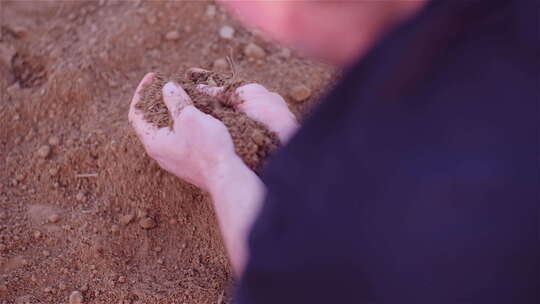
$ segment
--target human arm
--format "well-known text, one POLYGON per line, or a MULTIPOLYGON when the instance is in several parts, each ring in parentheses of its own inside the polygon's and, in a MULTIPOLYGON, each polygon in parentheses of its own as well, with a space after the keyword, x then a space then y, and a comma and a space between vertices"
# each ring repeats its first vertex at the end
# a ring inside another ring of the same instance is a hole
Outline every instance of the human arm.
MULTIPOLYGON (((172 83, 166 84, 163 89, 164 101, 174 121, 173 129, 163 128, 159 129, 144 121, 142 114, 135 107, 140 97, 139 93, 142 88, 152 83, 155 74, 150 73, 143 78, 134 95, 129 112, 129 119, 147 152, 164 169, 210 193, 214 204, 224 241, 236 275, 241 276, 247 260, 247 239, 251 225, 262 203, 265 193, 265 186, 260 180, 243 162, 235 153, 230 134, 222 123, 194 107, 189 97, 181 87, 172 83)), ((235 106, 241 111, 275 131, 283 142, 289 138, 297 127, 297 122, 279 95, 269 92, 260 85, 251 84, 238 88, 235 106)), ((204 87, 200 90, 211 95, 217 92, 204 87)))

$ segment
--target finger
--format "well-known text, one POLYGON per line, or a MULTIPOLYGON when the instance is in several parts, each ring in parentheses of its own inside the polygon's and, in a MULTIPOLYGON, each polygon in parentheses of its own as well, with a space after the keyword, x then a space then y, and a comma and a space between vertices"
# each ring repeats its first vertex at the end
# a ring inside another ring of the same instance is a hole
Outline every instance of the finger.
POLYGON ((163 96, 164 101, 173 119, 173 120, 178 117, 186 106, 192 105, 192 101, 186 92, 177 84, 173 82, 169 82, 165 84, 162 90, 163 96))
POLYGON ((260 95, 270 93, 267 89, 261 85, 255 83, 251 83, 240 87, 235 90, 234 94, 223 94, 225 91, 225 87, 217 87, 201 84, 197 85, 196 90, 211 97, 217 98, 218 101, 227 105, 235 107, 243 103, 248 102, 259 97, 260 95))

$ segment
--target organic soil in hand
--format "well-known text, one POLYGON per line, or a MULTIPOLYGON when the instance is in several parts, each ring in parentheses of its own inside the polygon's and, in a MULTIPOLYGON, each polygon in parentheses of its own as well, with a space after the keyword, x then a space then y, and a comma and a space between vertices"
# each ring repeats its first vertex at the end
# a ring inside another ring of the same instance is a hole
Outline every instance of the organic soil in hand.
POLYGON ((194 105, 201 111, 214 117, 224 123, 232 137, 236 152, 249 167, 256 172, 260 170, 266 157, 278 148, 280 144, 277 135, 258 122, 251 119, 245 114, 232 107, 233 94, 237 88, 246 83, 231 76, 214 72, 190 72, 183 76, 178 75, 168 78, 158 73, 152 83, 141 90, 141 99, 135 106, 144 112, 144 119, 160 128, 167 127, 172 129, 173 121, 163 100, 162 91, 163 86, 169 81, 174 81, 181 85, 191 98, 194 105), (195 89, 198 84, 204 84, 212 86, 221 86, 225 88, 219 96, 211 97, 195 89))

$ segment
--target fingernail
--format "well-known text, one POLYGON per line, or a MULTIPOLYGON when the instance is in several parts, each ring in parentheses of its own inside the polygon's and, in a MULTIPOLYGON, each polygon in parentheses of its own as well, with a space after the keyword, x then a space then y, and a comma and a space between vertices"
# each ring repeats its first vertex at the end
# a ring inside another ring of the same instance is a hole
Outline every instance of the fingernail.
POLYGON ((178 85, 173 82, 170 82, 166 83, 163 89, 165 95, 169 96, 173 96, 178 95, 180 91, 178 85))

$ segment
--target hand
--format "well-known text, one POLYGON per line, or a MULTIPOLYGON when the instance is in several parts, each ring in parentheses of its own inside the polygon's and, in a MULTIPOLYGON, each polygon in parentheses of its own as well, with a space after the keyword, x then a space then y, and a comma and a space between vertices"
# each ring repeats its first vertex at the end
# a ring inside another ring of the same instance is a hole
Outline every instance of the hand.
MULTIPOLYGON (((232 96, 232 100, 218 99, 220 102, 230 104, 240 111, 245 113, 250 118, 263 124, 270 130, 276 132, 282 143, 286 143, 298 129, 299 125, 294 115, 289 109, 287 104, 283 98, 277 93, 271 92, 261 85, 255 83, 251 83, 237 88, 235 92, 232 96)), ((221 87, 214 87, 200 84, 198 87, 200 91, 215 97, 219 97, 225 88, 221 87)), ((192 68, 191 72, 204 72, 206 71, 198 68, 192 68)))
POLYGON ((237 163, 239 158, 235 153, 232 139, 226 128, 221 122, 209 115, 203 113, 193 106, 191 99, 181 87, 171 82, 167 83, 163 88, 163 98, 173 120, 173 128, 158 128, 143 119, 143 113, 134 107, 139 101, 142 88, 151 84, 156 74, 148 73, 143 79, 137 88, 131 103, 129 114, 129 120, 149 155, 158 162, 161 167, 181 178, 205 190, 209 190, 214 180, 219 176, 220 166, 231 163, 237 163))

